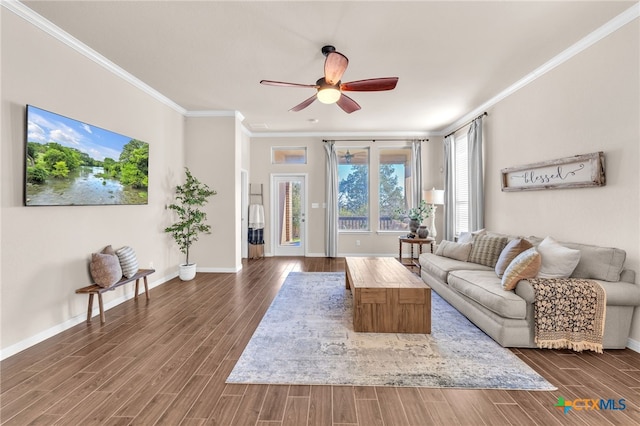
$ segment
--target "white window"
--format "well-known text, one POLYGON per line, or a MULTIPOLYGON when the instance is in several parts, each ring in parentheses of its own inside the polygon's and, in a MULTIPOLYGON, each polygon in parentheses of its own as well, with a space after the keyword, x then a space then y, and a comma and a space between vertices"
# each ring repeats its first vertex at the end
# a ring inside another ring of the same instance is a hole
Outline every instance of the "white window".
POLYGON ((456 236, 463 232, 469 232, 469 181, 468 158, 468 145, 467 136, 465 135, 455 140, 454 170, 455 170, 454 186, 455 190, 455 227, 454 231, 456 236))
POLYGON ((369 188, 369 148, 341 148, 336 150, 338 161, 338 171, 339 189, 338 193, 339 223, 338 229, 341 231, 367 231, 370 229, 369 188))
POLYGON ((380 148, 379 154, 379 230, 384 231, 408 230, 408 221, 398 217, 398 211, 405 211, 410 207, 411 203, 410 195, 412 194, 411 160, 412 156, 411 149, 406 147, 401 147, 397 148, 380 148))

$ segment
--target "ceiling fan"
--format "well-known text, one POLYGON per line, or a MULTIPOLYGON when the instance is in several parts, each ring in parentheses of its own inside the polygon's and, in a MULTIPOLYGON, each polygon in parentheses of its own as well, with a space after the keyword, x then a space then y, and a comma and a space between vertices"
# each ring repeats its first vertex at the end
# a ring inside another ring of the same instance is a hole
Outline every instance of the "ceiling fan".
POLYGON ((342 83, 341 79, 348 65, 348 61, 347 57, 336 51, 334 46, 327 45, 322 48, 322 53, 326 57, 324 67, 324 77, 317 80, 315 84, 303 84, 291 83, 267 80, 261 80, 260 84, 285 87, 292 87, 313 88, 317 90, 316 94, 290 109, 290 111, 297 112, 307 107, 317 99, 321 102, 329 104, 335 103, 348 114, 361 109, 360 105, 342 92, 352 91, 379 91, 394 90, 398 81, 398 77, 389 77, 368 79, 342 83))

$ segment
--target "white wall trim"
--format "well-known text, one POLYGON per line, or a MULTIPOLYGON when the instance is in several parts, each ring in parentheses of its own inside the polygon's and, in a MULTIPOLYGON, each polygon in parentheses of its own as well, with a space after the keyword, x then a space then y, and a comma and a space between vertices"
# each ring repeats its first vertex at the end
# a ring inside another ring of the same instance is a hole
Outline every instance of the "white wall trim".
POLYGON ((478 116, 507 97, 516 92, 543 75, 557 67, 632 21, 636 19, 640 16, 640 3, 636 3, 624 12, 603 25, 556 56, 516 82, 481 105, 459 119, 437 134, 439 136, 446 136, 462 125, 478 116))
MULTIPOLYGON (((62 323, 41 332, 8 347, 0 350, 0 360, 3 360, 39 343, 81 323, 86 322, 86 310, 83 310, 81 314, 75 316, 62 323)), ((108 302, 104 305, 105 314, 108 319, 108 310, 128 300, 134 298, 135 286, 124 286, 125 290, 125 294, 115 299, 108 302)), ((176 273, 163 277, 148 284, 149 290, 163 284, 178 276, 177 271, 176 273)), ((99 308, 97 307, 92 310, 92 318, 99 315, 99 308)), ((140 286, 139 294, 144 294, 144 287, 140 286)), ((100 321, 95 319, 92 321, 100 321)))
POLYGON ((184 113, 185 117, 190 117, 188 118, 197 117, 237 117, 240 113, 236 111, 230 110, 202 110, 200 111, 187 111, 184 113))
POLYGON ((628 348, 636 352, 640 353, 640 341, 632 340, 634 339, 629 338, 627 342, 627 348, 628 348))
MULTIPOLYGON (((317 132, 251 132, 242 122, 242 129, 252 138, 290 137, 320 137, 325 139, 335 137, 395 137, 420 138, 432 136, 444 136, 540 77, 624 26, 640 16, 640 2, 635 4, 550 60, 522 78, 515 83, 454 122, 440 132, 331 132, 327 133, 317 132)), ((20 2, 16 0, 0 0, 1 5, 52 36, 105 68, 174 110, 186 117, 211 117, 234 116, 241 122, 245 119, 240 111, 218 110, 188 111, 176 103, 123 69, 20 2)))
POLYGON ((360 252, 356 253, 338 253, 338 257, 397 257, 398 253, 397 252, 391 253, 363 253, 360 252))
POLYGON ((239 272, 242 268, 242 265, 238 266, 229 268, 211 267, 201 267, 203 268, 197 267, 196 270, 197 272, 208 273, 235 273, 239 272))
POLYGON ((410 131, 402 132, 399 131, 395 132, 270 132, 250 132, 251 137, 256 138, 271 138, 275 137, 279 138, 300 137, 317 137, 325 139, 354 137, 355 138, 359 137, 371 139, 371 137, 377 137, 381 138, 386 137, 392 137, 412 139, 417 138, 424 138, 435 134, 428 132, 420 132, 410 131))
POLYGON ((166 105, 178 112, 184 115, 187 111, 176 103, 123 69, 85 44, 72 36, 54 24, 20 2, 15 0, 2 0, 2 6, 24 19, 35 26, 76 51, 95 62, 114 74, 166 105))

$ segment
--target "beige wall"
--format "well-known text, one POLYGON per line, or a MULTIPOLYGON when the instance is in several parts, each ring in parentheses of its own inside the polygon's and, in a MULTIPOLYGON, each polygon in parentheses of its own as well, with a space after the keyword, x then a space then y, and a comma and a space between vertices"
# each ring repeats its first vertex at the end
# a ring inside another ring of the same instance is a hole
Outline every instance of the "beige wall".
POLYGON ((198 270, 206 272, 233 272, 241 269, 240 200, 240 171, 241 137, 237 127, 235 117, 199 117, 186 119, 186 165, 197 178, 217 192, 205 207, 209 223, 212 227, 211 234, 200 236, 199 240, 192 247, 192 260, 198 264, 198 270))
MULTIPOLYGON (((126 244, 134 248, 142 268, 153 262, 157 272, 149 278, 151 283, 161 281, 175 273, 178 255, 163 230, 168 218, 163 206, 169 201, 171 190, 181 176, 184 159, 183 147, 184 117, 10 12, 1 8, 2 59, 1 126, 1 266, 1 345, 4 356, 8 347, 14 350, 81 320, 86 314, 87 296, 74 294, 75 289, 89 284, 88 262, 91 254, 111 243, 116 249, 126 244), (148 142, 150 147, 149 205, 134 206, 23 207, 23 196, 25 104, 30 104, 148 142)), ((105 295, 105 303, 132 294, 132 289, 120 288, 105 295)))
MULTIPOLYGON (((485 119, 486 225, 488 229, 514 234, 545 236, 549 235, 559 240, 618 247, 627 251, 627 267, 640 274, 640 210, 639 206, 640 182, 639 166, 640 152, 639 22, 636 20, 504 100, 489 110, 489 116, 485 119), (604 150, 606 161, 606 187, 501 193, 500 169, 508 167, 604 150)), ((632 334, 633 340, 640 341, 640 316, 636 311, 632 334)))

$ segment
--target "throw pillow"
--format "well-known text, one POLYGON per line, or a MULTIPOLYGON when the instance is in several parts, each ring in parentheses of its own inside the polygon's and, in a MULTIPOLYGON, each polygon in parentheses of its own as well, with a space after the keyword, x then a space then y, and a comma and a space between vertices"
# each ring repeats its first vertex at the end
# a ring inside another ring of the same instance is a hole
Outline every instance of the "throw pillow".
POLYGON ((537 275, 541 265, 541 256, 534 247, 532 247, 517 255, 512 261, 506 269, 501 282, 504 290, 509 291, 515 289, 519 281, 523 279, 533 278, 537 275))
POLYGON ((498 277, 502 277, 506 269, 512 261, 517 255, 530 248, 534 246, 526 240, 522 239, 514 239, 508 243, 502 251, 496 263, 495 271, 498 277))
POLYGON ((100 253, 93 253, 90 268, 91 275, 95 283, 100 286, 107 288, 118 282, 123 276, 122 271, 118 257, 116 255, 100 253))
POLYGON ((134 276, 137 272, 139 268, 138 262, 134 251, 131 247, 125 246, 116 251, 116 254, 119 259, 120 264, 122 269, 122 273, 126 278, 130 278, 134 276))
POLYGON ((580 259, 581 252, 578 250, 571 249, 560 244, 551 237, 547 237, 539 244, 537 249, 542 258, 542 262, 538 276, 541 278, 569 278, 575 269, 580 259))
POLYGON ((475 236, 479 235, 483 235, 486 234, 486 230, 484 228, 479 230, 471 232, 461 232, 457 240, 458 243, 472 243, 475 236))
POLYGON ((469 262, 481 264, 489 267, 494 268, 501 253, 507 243, 508 239, 507 237, 501 237, 485 235, 478 235, 474 237, 471 252, 469 258, 469 262))
POLYGON ((439 245, 437 249, 435 254, 441 256, 450 258, 462 261, 468 261, 469 255, 471 251, 472 247, 472 243, 457 243, 445 240, 443 240, 439 245))

